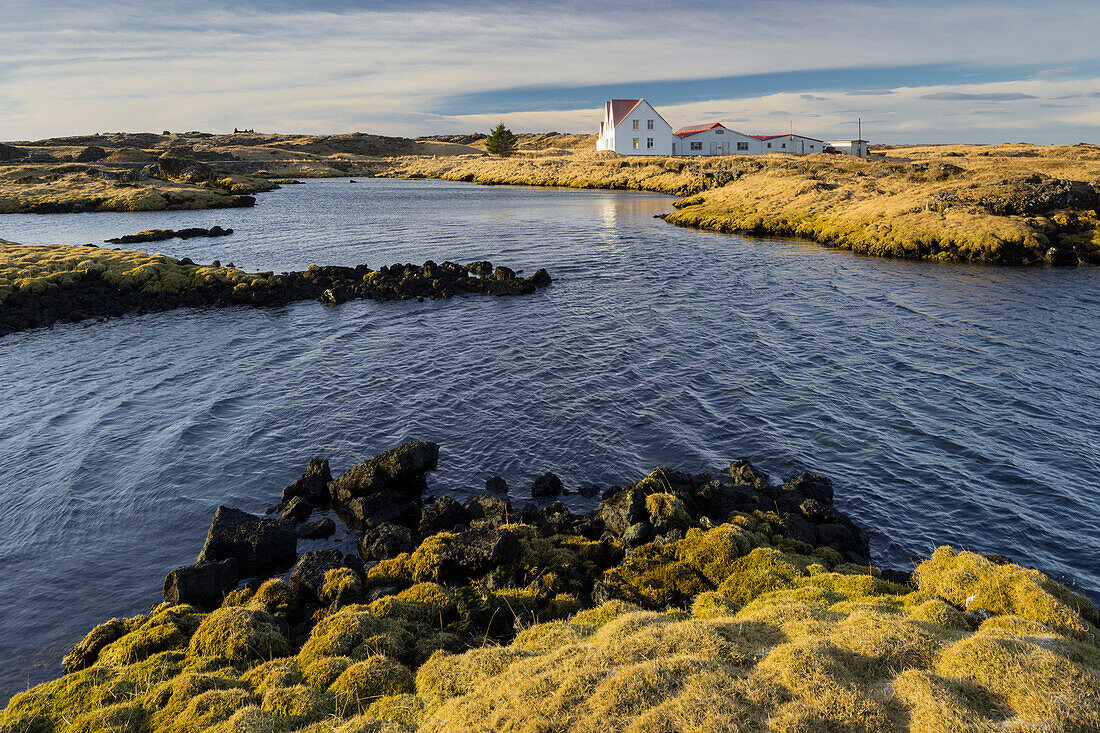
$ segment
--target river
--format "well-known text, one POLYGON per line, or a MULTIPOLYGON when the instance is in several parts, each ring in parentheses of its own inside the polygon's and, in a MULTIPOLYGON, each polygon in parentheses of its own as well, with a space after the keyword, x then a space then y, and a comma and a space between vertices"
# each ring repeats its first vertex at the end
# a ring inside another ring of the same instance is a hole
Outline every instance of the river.
MULTIPOLYGON (((98 621, 144 612, 159 599, 164 572, 195 560, 217 504, 261 512, 316 454, 330 458, 334 473, 409 438, 430 439, 443 447, 430 490, 467 498, 496 473, 508 479, 514 503, 522 503, 535 476, 553 469, 570 489, 590 480, 606 487, 635 480, 656 465, 714 471, 743 456, 778 479, 808 469, 834 478, 838 505, 870 532, 875 562, 903 569, 941 544, 1004 554, 1100 597, 1100 430, 1095 413, 1100 400, 1100 269, 1024 270, 883 260, 786 240, 763 240, 674 228, 653 216, 671 210, 671 198, 643 193, 478 186, 438 181, 326 179, 263 194, 255 208, 214 211, 0 217, 0 238, 26 243, 84 244, 149 228, 233 227, 232 237, 167 241, 146 246, 174 256, 279 271, 329 264, 488 260, 530 272, 546 266, 556 283, 534 295, 514 298, 465 297, 433 302, 349 302, 333 308, 308 301, 277 309, 189 309, 19 333, 0 339, 0 680, 0 698, 60 673, 60 656, 98 621)), ((354 540, 342 533, 335 542, 349 550, 354 540)))

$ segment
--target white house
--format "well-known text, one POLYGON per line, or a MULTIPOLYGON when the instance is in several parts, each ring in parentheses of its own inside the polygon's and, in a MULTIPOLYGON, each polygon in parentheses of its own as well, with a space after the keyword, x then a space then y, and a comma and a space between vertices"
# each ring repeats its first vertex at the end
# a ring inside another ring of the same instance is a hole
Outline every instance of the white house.
POLYGON ((799 135, 787 134, 754 136, 763 143, 761 153, 782 153, 798 155, 821 153, 826 145, 824 141, 799 135))
POLYGON ((685 126, 673 133, 675 137, 672 146, 672 155, 712 155, 757 154, 761 152, 762 144, 760 140, 752 136, 727 128, 720 123, 710 123, 685 126))
POLYGON ((832 141, 827 144, 834 148, 839 152, 845 154, 864 158, 868 158, 868 141, 864 140, 855 139, 851 140, 832 141))
POLYGON ((596 146, 596 150, 609 150, 626 155, 673 155, 673 141, 672 128, 656 110, 644 99, 614 99, 605 102, 605 118, 600 124, 600 130, 596 146))
POLYGON ((855 140, 827 143, 821 140, 793 133, 773 135, 749 135, 730 129, 717 122, 685 126, 675 131, 645 99, 613 99, 605 102, 605 113, 596 143, 596 149, 613 151, 625 155, 754 155, 772 153, 799 155, 820 154, 829 144, 842 153, 867 157, 867 141, 855 140))

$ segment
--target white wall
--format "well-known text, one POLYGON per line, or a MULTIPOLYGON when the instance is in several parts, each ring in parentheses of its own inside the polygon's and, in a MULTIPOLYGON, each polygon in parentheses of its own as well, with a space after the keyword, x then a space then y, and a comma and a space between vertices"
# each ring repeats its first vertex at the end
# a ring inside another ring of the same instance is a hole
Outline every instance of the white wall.
POLYGON ((785 135, 762 142, 764 153, 782 153, 795 155, 814 154, 821 152, 826 144, 822 141, 797 135, 785 135))
POLYGON ((716 128, 682 138, 674 137, 675 155, 732 155, 741 154, 746 155, 759 154, 761 150, 761 141, 738 132, 724 128, 716 128), (692 149, 692 143, 698 143, 699 149, 692 149), (739 149, 737 143, 744 143, 745 149, 739 149))
POLYGON ((670 155, 672 151, 672 127, 643 99, 614 129, 609 129, 609 122, 605 104, 605 117, 602 134, 597 141, 597 150, 612 150, 624 155, 670 155), (638 142, 638 148, 633 147, 635 138, 638 142), (637 121, 638 129, 634 129, 634 121, 637 121), (653 146, 649 147, 649 139, 653 140, 653 146), (649 121, 654 126, 649 129, 649 121))
POLYGON ((860 140, 844 140, 828 142, 828 144, 835 148, 841 153, 865 158, 868 157, 867 142, 860 140))

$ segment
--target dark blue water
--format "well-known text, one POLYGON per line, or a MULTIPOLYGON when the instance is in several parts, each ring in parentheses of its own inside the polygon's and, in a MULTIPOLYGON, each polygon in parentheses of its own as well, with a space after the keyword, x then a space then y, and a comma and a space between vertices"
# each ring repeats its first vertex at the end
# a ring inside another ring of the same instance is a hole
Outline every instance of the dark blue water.
POLYGON ((259 270, 304 269, 310 262, 381 265, 401 261, 489 259, 531 272, 545 266, 558 281, 534 296, 509 299, 467 297, 435 302, 298 304, 275 310, 186 310, 22 333, 0 339, 0 694, 58 673, 60 656, 94 624, 112 616, 140 613, 158 600, 164 572, 196 558, 214 508, 223 502, 257 512, 272 504, 313 455, 328 456, 336 472, 408 438, 432 439, 443 446, 432 491, 468 496, 492 473, 505 476, 519 502, 535 476, 552 468, 570 487, 585 481, 620 485, 661 463, 700 471, 745 456, 776 477, 810 469, 835 478, 839 504, 870 530, 876 561, 901 568, 943 543, 1007 555, 1100 594, 1100 458, 1096 406, 1100 401, 1100 270, 1000 270, 862 258, 809 244, 756 240, 672 228, 652 215, 670 210, 670 198, 644 194, 489 187, 431 181, 321 180, 263 195, 254 210, 2 217, 0 238, 27 243, 85 243, 153 227, 232 226, 231 238, 159 242, 165 253, 259 270))

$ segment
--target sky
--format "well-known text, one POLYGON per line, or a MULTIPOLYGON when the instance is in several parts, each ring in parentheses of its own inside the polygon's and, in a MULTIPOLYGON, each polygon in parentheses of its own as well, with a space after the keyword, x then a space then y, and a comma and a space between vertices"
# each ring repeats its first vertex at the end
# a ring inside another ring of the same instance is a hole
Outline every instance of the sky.
POLYGON ((360 132, 406 136, 484 131, 501 121, 514 131, 595 132, 605 99, 646 97, 674 127, 714 120, 750 134, 796 132, 823 139, 855 138, 857 117, 862 119, 864 137, 877 143, 966 142, 1100 143, 1100 1, 804 0, 668 2, 471 2, 323 0, 156 1, 0 0, 0 140, 22 140, 110 131, 230 131, 235 127, 286 133, 360 132))

